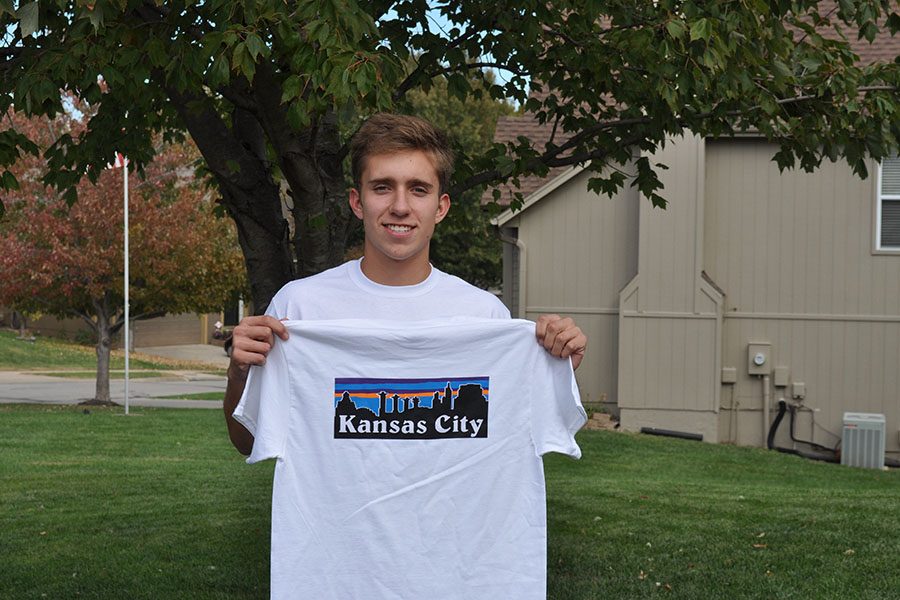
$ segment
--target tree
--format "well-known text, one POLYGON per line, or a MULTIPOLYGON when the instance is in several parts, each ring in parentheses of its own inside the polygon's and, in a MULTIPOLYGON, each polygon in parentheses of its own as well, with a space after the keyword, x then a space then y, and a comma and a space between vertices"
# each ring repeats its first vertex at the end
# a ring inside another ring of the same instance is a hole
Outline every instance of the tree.
MULTIPOLYGON (((594 173, 590 187, 608 193, 633 184, 656 204, 665 204, 655 166, 642 157, 629 166, 636 151, 649 152, 685 129, 703 136, 723 136, 753 129, 781 146, 776 158, 780 167, 814 168, 824 159, 844 158, 862 175, 867 157, 881 158, 898 146, 898 63, 859 64, 850 43, 896 32, 900 19, 892 0, 739 0, 715 2, 700 0, 514 0, 428 0, 208 1, 90 0, 46 2, 2 0, 0 9, 5 45, 0 51, 0 107, 53 116, 62 110, 61 87, 98 107, 83 138, 61 137, 44 152, 51 168, 45 180, 72 196, 83 173, 96 181, 112 147, 121 148, 141 166, 152 158, 154 131, 186 131, 193 138, 218 186, 225 207, 236 223, 256 310, 261 312, 277 289, 289 279, 314 273, 341 261, 351 221, 346 201, 345 160, 349 142, 361 119, 378 110, 404 110, 410 90, 429 88, 438 77, 446 77, 448 93, 464 101, 484 94, 470 79, 481 78, 490 97, 513 99, 558 133, 546 147, 534 148, 526 138, 495 147, 458 165, 451 193, 582 162, 594 173), (281 181, 289 192, 295 227, 292 240, 281 212, 281 181), (505 78, 488 82, 485 69, 498 69, 505 78)), ((10 164, 20 152, 38 151, 20 131, 0 132, 0 163, 10 164)), ((4 173, 0 182, 14 187, 14 178, 4 173)))
MULTIPOLYGON (((435 231, 431 247, 430 260, 439 268, 485 289, 499 286, 502 278, 502 250, 500 238, 490 225, 490 217, 497 213, 495 205, 483 206, 481 202, 482 188, 478 187, 464 191, 453 198, 451 210, 435 231)), ((490 150, 498 117, 515 113, 513 104, 491 98, 486 92, 479 98, 470 98, 464 101, 448 92, 448 80, 444 77, 437 77, 429 90, 415 89, 408 91, 407 99, 413 113, 427 119, 447 132, 454 143, 457 159, 463 163, 490 150)), ((485 89, 479 78, 471 78, 470 85, 475 89, 485 89)), ((495 79, 490 73, 487 78, 492 84, 495 79)))
MULTIPOLYGON (((95 402, 109 403, 109 365, 112 336, 124 325, 123 268, 123 186, 121 169, 102 171, 95 185, 85 179, 77 184, 79 200, 71 208, 55 190, 46 187, 40 179, 46 168, 37 157, 27 157, 13 167, 22 189, 4 196, 10 212, 0 227, 0 303, 22 310, 82 319, 95 334, 98 365, 95 402)), ((130 205, 130 317, 135 320, 171 313, 219 310, 233 291, 244 288, 240 257, 230 220, 215 217, 209 191, 193 177, 192 163, 198 156, 188 144, 157 147, 155 160, 146 165, 144 179, 132 182, 130 205)), ((28 132, 39 140, 64 129, 78 138, 79 122, 64 118, 48 120, 9 115, 18 131, 28 132)))

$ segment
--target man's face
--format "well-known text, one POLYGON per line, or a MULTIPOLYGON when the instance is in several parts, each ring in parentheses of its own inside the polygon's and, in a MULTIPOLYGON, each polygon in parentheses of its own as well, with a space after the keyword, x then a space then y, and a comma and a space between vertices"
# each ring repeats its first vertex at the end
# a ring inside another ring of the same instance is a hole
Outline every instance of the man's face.
POLYGON ((441 221, 449 210, 450 200, 448 194, 440 194, 438 177, 430 154, 415 150, 388 154, 371 155, 367 158, 361 178, 359 190, 353 189, 350 193, 350 206, 356 216, 363 220, 365 235, 365 267, 371 271, 390 275, 392 271, 424 269, 428 265, 429 245, 436 223, 441 221))

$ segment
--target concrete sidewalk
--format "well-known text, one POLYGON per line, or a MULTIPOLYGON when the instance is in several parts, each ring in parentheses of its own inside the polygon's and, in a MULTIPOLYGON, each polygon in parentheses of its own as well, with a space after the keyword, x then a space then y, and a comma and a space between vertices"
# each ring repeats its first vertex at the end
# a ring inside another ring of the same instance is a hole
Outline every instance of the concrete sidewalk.
MULTIPOLYGON (((222 402, 218 400, 176 400, 159 397, 206 392, 225 392, 225 377, 185 371, 175 371, 169 376, 144 379, 128 379, 128 406, 159 406, 173 408, 222 408, 222 402)), ((94 397, 95 381, 91 379, 72 379, 12 371, 0 371, 0 404, 77 404, 94 397)), ((109 393, 111 401, 125 405, 125 379, 114 379, 109 381, 109 393)))
MULTIPOLYGON (((129 406, 221 409, 222 402, 215 400, 181 400, 160 398, 166 396, 207 392, 224 392, 226 384, 225 377, 190 371, 173 371, 164 377, 135 379, 129 379, 129 406)), ((94 397, 95 379, 78 379, 55 377, 24 372, 0 371, 0 404, 23 403, 54 404, 76 404, 94 397)), ((124 379, 114 379, 110 381, 110 400, 124 405, 124 379)))
MULTIPOLYGON (((225 377, 191 370, 177 371, 165 371, 164 377, 144 378, 129 378, 129 406, 221 409, 222 402, 214 400, 181 400, 162 398, 163 396, 184 395, 206 392, 224 392, 226 384, 225 377)), ((0 404, 23 403, 54 404, 76 404, 94 397, 95 379, 55 377, 24 371, 0 371, 0 404)), ((229 360, 221 346, 202 344, 166 346, 136 348, 134 352, 146 355, 207 364, 213 370, 227 368, 229 360)), ((110 395, 112 401, 124 405, 124 379, 110 379, 110 395)))

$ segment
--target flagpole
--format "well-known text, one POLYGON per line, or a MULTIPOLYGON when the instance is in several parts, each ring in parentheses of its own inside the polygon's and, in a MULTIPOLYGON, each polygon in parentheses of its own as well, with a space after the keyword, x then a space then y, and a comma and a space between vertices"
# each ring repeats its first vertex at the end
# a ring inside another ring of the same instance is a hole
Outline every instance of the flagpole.
POLYGON ((129 367, 130 343, 129 284, 129 205, 128 182, 128 160, 122 157, 124 176, 124 287, 124 322, 125 332, 124 336, 125 346, 124 402, 125 404, 125 414, 129 415, 129 367))

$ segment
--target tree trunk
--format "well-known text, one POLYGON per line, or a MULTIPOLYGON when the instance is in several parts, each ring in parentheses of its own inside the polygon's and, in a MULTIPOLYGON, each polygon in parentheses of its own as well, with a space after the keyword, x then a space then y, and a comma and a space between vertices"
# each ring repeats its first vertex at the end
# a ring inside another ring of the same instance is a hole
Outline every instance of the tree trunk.
POLYGON ((260 155, 266 146, 257 142, 262 133, 252 127, 252 119, 243 111, 235 111, 231 128, 225 123, 205 96, 190 95, 173 89, 167 89, 173 104, 182 119, 215 178, 225 206, 237 227, 239 241, 245 258, 255 314, 264 312, 276 291, 295 276, 291 257, 288 225, 282 214, 280 190, 273 178, 265 157, 260 155))
POLYGON ((113 404, 110 398, 110 362, 111 334, 110 317, 107 300, 104 296, 103 300, 94 300, 93 302, 97 318, 95 332, 97 336, 96 350, 97 360, 95 397, 90 401, 85 404, 93 404, 108 405, 113 404))
POLYGON ((281 98, 281 87, 270 66, 264 64, 259 67, 251 94, 258 109, 253 116, 254 124, 271 144, 293 200, 292 212, 295 229, 293 245, 297 263, 297 276, 304 277, 315 274, 342 262, 352 221, 352 215, 348 204, 338 117, 334 111, 328 111, 303 131, 296 131, 289 125, 281 98))
POLYGON ((299 157, 292 155, 284 163, 283 169, 295 192, 293 211, 296 229, 294 243, 298 266, 298 276, 306 277, 342 263, 353 216, 349 207, 340 146, 339 132, 334 114, 329 114, 318 123, 314 138, 313 157, 299 157), (298 187, 302 193, 296 193, 298 187))

